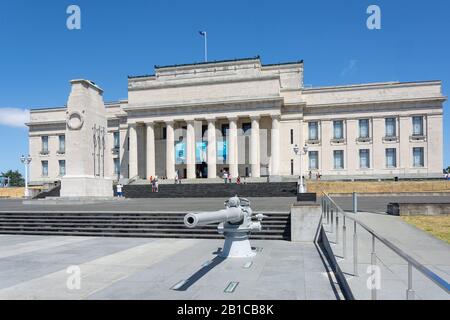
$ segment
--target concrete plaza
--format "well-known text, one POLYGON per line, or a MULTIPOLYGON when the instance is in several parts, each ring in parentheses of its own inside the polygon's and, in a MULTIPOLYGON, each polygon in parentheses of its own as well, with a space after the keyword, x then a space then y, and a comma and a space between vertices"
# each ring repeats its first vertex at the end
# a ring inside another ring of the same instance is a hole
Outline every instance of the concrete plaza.
POLYGON ((336 299, 340 296, 314 244, 296 244, 284 241, 253 241, 252 245, 260 252, 253 258, 223 260, 215 255, 224 242, 217 240, 101 238, 79 237, 13 236, 0 235, 0 299, 232 299, 336 299), (81 289, 69 289, 67 283, 72 274, 66 272, 70 266, 78 266, 81 271, 81 289), (227 293, 223 291, 233 282, 238 283, 233 292, 227 293))

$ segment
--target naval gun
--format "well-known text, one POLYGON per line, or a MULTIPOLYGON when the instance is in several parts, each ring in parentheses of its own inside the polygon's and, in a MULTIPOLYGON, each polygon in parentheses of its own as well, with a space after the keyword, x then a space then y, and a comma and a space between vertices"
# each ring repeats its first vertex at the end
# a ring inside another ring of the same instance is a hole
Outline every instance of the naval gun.
POLYGON ((262 227, 261 222, 265 216, 261 214, 257 214, 253 215, 249 199, 241 198, 236 195, 224 202, 225 209, 211 212, 189 213, 184 217, 184 224, 189 228, 196 228, 194 227, 218 223, 218 230, 219 234, 223 234, 225 238, 225 242, 220 256, 225 258, 230 257, 253 257, 256 253, 252 249, 250 244, 249 237, 250 233, 254 231, 261 231, 262 227))

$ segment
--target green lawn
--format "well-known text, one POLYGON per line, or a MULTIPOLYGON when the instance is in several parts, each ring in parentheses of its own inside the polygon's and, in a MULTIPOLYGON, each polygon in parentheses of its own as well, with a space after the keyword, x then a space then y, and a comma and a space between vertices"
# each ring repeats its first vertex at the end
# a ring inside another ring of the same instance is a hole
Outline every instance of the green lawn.
POLYGON ((442 240, 450 244, 450 215, 442 215, 438 216, 408 216, 400 217, 405 221, 415 226, 420 229, 425 231, 442 240))

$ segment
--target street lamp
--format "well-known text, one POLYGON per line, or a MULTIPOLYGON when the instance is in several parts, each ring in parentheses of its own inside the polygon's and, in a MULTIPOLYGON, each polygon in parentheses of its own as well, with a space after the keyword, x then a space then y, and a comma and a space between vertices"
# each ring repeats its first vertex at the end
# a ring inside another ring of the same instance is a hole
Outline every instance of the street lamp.
POLYGON ((302 150, 296 145, 295 145, 293 149, 295 154, 300 156, 300 177, 298 185, 298 193, 306 193, 306 189, 304 185, 303 176, 303 170, 302 166, 303 162, 303 155, 306 155, 308 151, 308 146, 309 145, 305 144, 302 150))
POLYGON ((28 180, 28 166, 32 159, 29 154, 26 158, 23 154, 20 159, 23 164, 24 164, 25 168, 25 196, 26 198, 29 197, 28 180))

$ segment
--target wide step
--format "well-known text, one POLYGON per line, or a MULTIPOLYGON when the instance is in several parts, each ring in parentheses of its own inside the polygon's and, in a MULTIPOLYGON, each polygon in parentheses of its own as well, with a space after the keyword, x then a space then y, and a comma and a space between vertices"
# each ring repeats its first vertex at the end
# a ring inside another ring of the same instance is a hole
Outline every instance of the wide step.
MULTIPOLYGON (((211 225, 190 229, 184 226, 183 220, 185 213, 153 212, 142 213, 132 212, 123 213, 105 212, 97 213, 83 212, 0 212, 0 234, 49 235, 74 236, 137 237, 166 238, 202 238, 220 239, 224 237, 217 233, 217 225, 211 225)), ((263 222, 263 229, 251 235, 251 239, 289 240, 290 234, 290 218, 289 213, 281 212, 260 212, 267 216, 263 222)))

